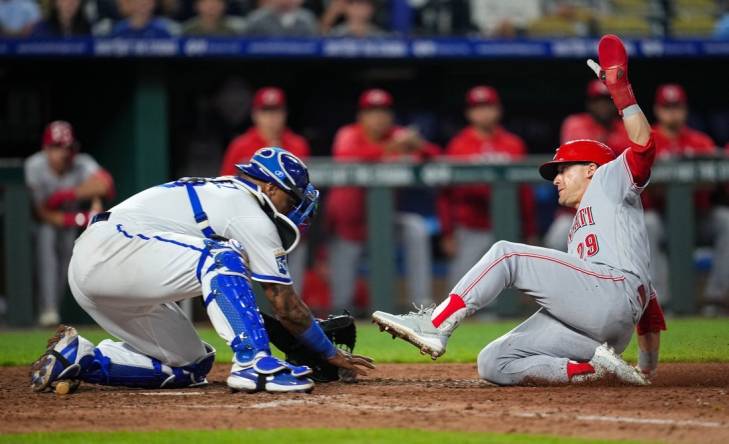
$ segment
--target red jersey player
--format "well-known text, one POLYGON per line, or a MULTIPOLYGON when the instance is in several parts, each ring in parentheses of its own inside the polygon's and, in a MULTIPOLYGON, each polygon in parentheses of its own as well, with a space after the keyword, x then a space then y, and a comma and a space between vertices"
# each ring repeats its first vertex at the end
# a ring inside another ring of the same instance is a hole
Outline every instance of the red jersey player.
POLYGON ((248 162, 252 156, 258 149, 268 146, 276 146, 284 148, 299 158, 307 158, 310 154, 309 145, 305 139, 292 131, 286 126, 287 114, 285 93, 278 87, 263 87, 254 94, 252 118, 254 125, 244 133, 235 138, 229 145, 226 151, 220 172, 221 176, 238 174, 235 165, 248 162))
MULTIPOLYGON (((491 246, 494 242, 489 204, 491 192, 489 185, 465 185, 444 189, 438 200, 438 211, 443 233, 442 248, 451 258, 449 269, 449 283, 453 286, 491 246)), ((522 159, 526 153, 525 144, 521 138, 503 128, 500 124, 502 113, 501 101, 497 91, 490 86, 475 86, 466 93, 466 115, 469 125, 463 129, 450 141, 445 153, 452 160, 495 163, 507 163, 522 159)), ((528 238, 536 235, 533 193, 527 185, 520 188, 521 192, 523 231, 528 238)))
MULTIPOLYGON (((252 118, 254 125, 244 133, 235 138, 229 145, 224 156, 220 171, 220 176, 235 175, 239 172, 235 165, 248 163, 255 152, 261 148, 269 146, 282 147, 299 158, 306 159, 310 154, 310 149, 306 139, 290 130, 286 125, 287 116, 286 97, 282 89, 270 86, 261 88, 255 93, 252 105, 252 118)), ((289 269, 297 294, 302 292, 308 252, 308 244, 305 237, 293 252, 289 253, 288 260, 289 269)))
MULTIPOLYGON (((654 106, 656 122, 653 126, 657 159, 676 159, 703 156, 713 156, 717 154, 716 144, 708 135, 687 126, 688 110, 688 99, 684 88, 677 84, 664 84, 657 88, 654 106)), ((695 207, 701 216, 699 220, 699 233, 706 233, 714 245, 714 255, 713 266, 708 278, 704 296, 709 312, 721 311, 720 306, 725 299, 729 290, 729 208, 722 206, 712 207, 710 200, 710 190, 700 189, 694 193, 695 207)), ((654 188, 644 195, 645 216, 652 253, 651 273, 659 295, 664 303, 671 299, 668 286, 668 268, 666 255, 662 248, 665 229, 661 214, 665 204, 660 188, 654 188)))
MULTIPOLYGON (((375 162, 402 159, 421 160, 439 154, 438 147, 422 138, 416 130, 398 126, 394 123, 393 98, 387 91, 380 89, 369 89, 360 95, 357 122, 343 127, 336 133, 333 150, 333 155, 336 161, 375 162)), ((340 187, 330 190, 326 204, 327 221, 333 232, 329 250, 331 276, 332 310, 351 309, 359 261, 362 255, 367 231, 366 223, 365 190, 355 187, 340 187)), ((396 215, 405 252, 405 264, 408 290, 412 301, 418 303, 430 303, 432 290, 430 237, 424 218, 418 214, 401 212, 396 215)))

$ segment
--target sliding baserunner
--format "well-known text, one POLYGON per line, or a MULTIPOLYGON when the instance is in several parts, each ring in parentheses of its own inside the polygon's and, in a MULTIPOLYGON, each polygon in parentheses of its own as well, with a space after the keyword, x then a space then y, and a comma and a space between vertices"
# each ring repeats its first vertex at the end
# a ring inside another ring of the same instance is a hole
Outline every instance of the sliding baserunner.
POLYGON ((553 160, 540 166, 540 174, 558 188, 560 204, 577 210, 568 238, 568 253, 523 244, 501 241, 496 243, 455 286, 448 297, 438 306, 403 315, 375 312, 372 317, 383 329, 412 343, 434 358, 445 353, 448 338, 464 319, 495 300, 505 288, 514 287, 532 297, 541 307, 538 311, 515 329, 486 346, 478 356, 478 371, 481 378, 500 385, 513 385, 539 381, 565 383, 597 379, 610 373, 627 383, 641 385, 649 383, 647 376, 655 371, 658 359, 658 332, 666 326, 650 280, 649 268, 650 254, 640 195, 648 183, 655 152, 650 125, 636 102, 628 77, 628 58, 624 45, 616 36, 606 35, 599 43, 599 65, 590 59, 588 64, 609 89, 616 106, 620 111, 632 145, 616 158, 612 149, 597 141, 579 140, 566 143, 558 148, 553 160), (636 324, 639 329, 641 350, 638 369, 631 367, 619 355, 629 342, 636 324))

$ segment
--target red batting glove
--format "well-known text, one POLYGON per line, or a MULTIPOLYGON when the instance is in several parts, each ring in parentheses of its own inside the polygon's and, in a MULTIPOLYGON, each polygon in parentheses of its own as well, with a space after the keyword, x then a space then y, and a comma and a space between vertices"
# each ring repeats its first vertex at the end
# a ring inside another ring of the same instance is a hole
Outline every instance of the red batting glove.
POLYGON ((599 43, 598 48, 599 65, 590 59, 587 63, 590 68, 593 69, 598 77, 607 87, 612 97, 614 104, 622 116, 622 110, 637 103, 630 83, 628 77, 628 57, 627 52, 623 43, 616 35, 609 34, 602 37, 599 43))
POLYGON ((64 212, 63 215, 63 226, 67 228, 82 228, 86 226, 89 221, 89 212, 64 212))
POLYGON ((45 206, 49 209, 54 210, 60 208, 64 203, 69 202, 74 202, 77 198, 76 193, 74 189, 68 188, 70 189, 62 189, 55 192, 46 200, 45 206))

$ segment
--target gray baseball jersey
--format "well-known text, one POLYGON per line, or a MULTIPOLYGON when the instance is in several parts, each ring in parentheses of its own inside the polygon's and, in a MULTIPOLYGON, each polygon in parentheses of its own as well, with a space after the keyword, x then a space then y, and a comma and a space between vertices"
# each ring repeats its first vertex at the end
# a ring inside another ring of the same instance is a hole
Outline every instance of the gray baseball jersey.
MULTIPOLYGON (((40 313, 58 312, 59 303, 66 286, 66 277, 68 266, 72 252, 73 242, 77 235, 77 229, 58 227, 49 224, 41 223, 36 232, 36 259, 39 293, 40 313)), ((33 202, 37 205, 42 205, 54 192, 66 188, 72 188, 78 186, 101 168, 89 154, 81 153, 74 156, 71 166, 64 174, 59 176, 51 168, 45 152, 41 151, 26 159, 24 166, 26 184, 30 191, 33 202)), ((62 209, 66 211, 75 211, 79 209, 79 204, 75 202, 67 202, 62 209)))
MULTIPOLYGON (((37 204, 41 204, 47 200, 54 192, 66 188, 72 188, 79 185, 100 169, 98 163, 89 155, 85 153, 76 154, 69 169, 63 175, 59 176, 51 168, 45 152, 41 151, 27 158, 24 165, 25 179, 27 185, 31 190, 33 201, 37 204)), ((67 208, 70 210, 76 209, 74 208, 67 208)))
POLYGON ((580 203, 568 235, 568 253, 579 257, 584 260, 609 266, 634 275, 640 279, 646 290, 650 289, 650 249, 640 194, 648 184, 639 187, 634 181, 626 160, 627 149, 613 161, 598 168, 580 203))
POLYGON ((456 285, 450 293, 461 297, 464 310, 449 297, 433 313, 434 324, 448 334, 467 316, 493 302, 505 288, 514 287, 532 297, 540 306, 540 310, 513 330, 485 347, 478 356, 478 369, 482 378, 500 384, 518 384, 531 378, 556 382, 568 382, 567 365, 570 360, 587 361, 591 359, 597 346, 605 342, 621 353, 629 342, 636 324, 643 312, 650 286, 649 269, 650 253, 640 197, 643 187, 634 184, 624 153, 615 160, 599 167, 587 189, 576 214, 569 235, 569 252, 565 252, 504 241, 497 242, 456 285))

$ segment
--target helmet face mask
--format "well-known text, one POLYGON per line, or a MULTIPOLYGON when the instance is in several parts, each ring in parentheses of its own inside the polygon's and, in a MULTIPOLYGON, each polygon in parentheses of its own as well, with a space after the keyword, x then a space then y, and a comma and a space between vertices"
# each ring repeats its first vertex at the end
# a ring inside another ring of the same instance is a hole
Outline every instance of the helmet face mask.
POLYGON ((274 185, 289 195, 294 200, 294 207, 285 215, 297 226, 306 225, 315 212, 318 205, 319 191, 310 183, 308 171, 305 164, 290 152, 278 147, 266 147, 258 150, 251 159, 250 164, 235 165, 240 171, 254 178, 274 185))

